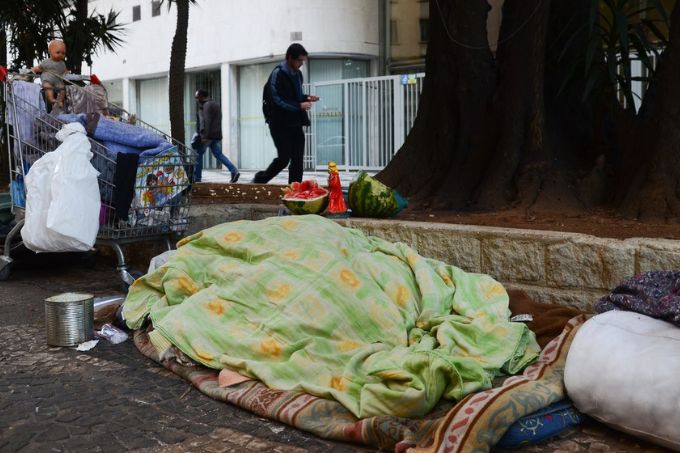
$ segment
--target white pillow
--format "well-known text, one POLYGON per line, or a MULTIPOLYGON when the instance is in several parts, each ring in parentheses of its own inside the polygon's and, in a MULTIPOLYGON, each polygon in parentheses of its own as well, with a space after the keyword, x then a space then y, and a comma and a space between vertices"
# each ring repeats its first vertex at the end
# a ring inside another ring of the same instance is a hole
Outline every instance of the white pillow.
POLYGON ((680 450, 680 329, 672 324, 632 312, 611 311, 594 317, 585 323, 576 334, 566 361, 564 379, 568 395, 580 411, 615 428, 673 449, 680 450))

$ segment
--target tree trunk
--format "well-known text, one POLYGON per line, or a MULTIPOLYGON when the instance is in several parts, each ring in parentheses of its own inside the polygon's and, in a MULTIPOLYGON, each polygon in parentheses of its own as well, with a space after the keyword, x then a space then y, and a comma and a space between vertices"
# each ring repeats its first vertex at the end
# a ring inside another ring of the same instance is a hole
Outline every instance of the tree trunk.
POLYGON ((79 33, 75 31, 86 27, 86 24, 88 16, 88 0, 76 0, 74 3, 75 16, 74 23, 69 24, 73 41, 73 48, 71 49, 67 48, 68 62, 69 70, 73 73, 81 75, 84 55, 83 49, 87 47, 84 42, 78 42, 79 38, 83 40, 83 33, 79 33))
POLYGON ((169 73, 169 106, 171 133, 172 137, 181 143, 185 142, 184 119, 184 97, 185 65, 187 45, 187 35, 189 16, 189 0, 176 0, 175 4, 177 8, 177 18, 176 31, 172 42, 169 73))
POLYGON ((0 65, 6 67, 7 67, 7 49, 8 51, 7 42, 7 34, 6 29, 3 23, 0 27, 0 65))
POLYGON ((484 128, 486 115, 493 93, 495 78, 493 56, 487 44, 486 19, 489 7, 485 2, 471 2, 467 0, 454 0, 447 2, 430 2, 430 38, 426 59, 426 74, 418 114, 413 127, 403 146, 383 171, 378 174, 379 179, 425 206, 442 207, 454 206, 460 208, 466 206, 469 195, 477 183, 481 169, 480 145, 486 136, 484 128))
POLYGON ((680 2, 676 2, 671 17, 671 26, 668 46, 665 50, 658 68, 654 82, 655 95, 649 120, 645 121, 641 129, 640 139, 636 141, 639 149, 633 150, 640 159, 630 162, 627 174, 633 173, 630 169, 639 169, 631 180, 623 181, 628 190, 621 206, 622 213, 629 217, 644 218, 664 218, 675 221, 680 220, 680 59, 680 2))
POLYGON ((583 126, 583 120, 591 117, 590 106, 581 100, 583 82, 572 83, 563 95, 557 96, 570 58, 557 58, 566 40, 572 38, 578 43, 587 39, 587 29, 577 27, 587 22, 589 0, 560 1, 540 0, 505 0, 496 60, 491 53, 486 38, 487 2, 454 1, 448 2, 430 2, 431 39, 426 60, 426 76, 417 119, 404 145, 378 178, 411 198, 417 205, 436 208, 469 209, 497 209, 514 204, 526 207, 553 208, 558 201, 561 205, 578 203, 571 179, 577 170, 595 159, 585 151, 592 140, 592 130, 583 126))

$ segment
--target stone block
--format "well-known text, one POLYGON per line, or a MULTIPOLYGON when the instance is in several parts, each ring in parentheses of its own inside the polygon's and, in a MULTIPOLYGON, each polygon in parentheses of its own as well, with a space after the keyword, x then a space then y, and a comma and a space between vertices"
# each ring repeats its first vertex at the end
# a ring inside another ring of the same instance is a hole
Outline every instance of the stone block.
POLYGON ((419 253, 424 256, 442 261, 446 263, 454 265, 468 272, 481 272, 481 241, 471 235, 457 234, 447 230, 418 228, 415 232, 416 235, 419 253))
POLYGON ((611 240, 600 240, 588 237, 580 239, 564 241, 547 246, 547 255, 546 270, 548 286, 558 288, 610 289, 625 277, 633 274, 635 267, 635 247, 621 241, 611 240))
POLYGON ((601 297, 608 292, 604 290, 569 290, 547 289, 546 294, 549 298, 549 303, 566 306, 574 307, 588 313, 592 313, 594 303, 601 297))
POLYGON ((501 282, 507 289, 513 289, 522 290, 526 292, 530 298, 537 302, 542 303, 551 303, 552 297, 547 288, 538 286, 526 285, 501 282))
POLYGON ((680 269, 680 241, 657 239, 636 239, 638 246, 637 272, 641 273, 643 272, 659 270, 669 270, 680 269))
POLYGON ((393 221, 369 220, 356 220, 350 219, 349 221, 345 220, 344 223, 346 226, 360 230, 366 235, 375 236, 391 242, 402 242, 417 250, 418 246, 417 238, 412 227, 403 227, 403 224, 398 224, 393 221))
POLYGON ((545 282, 545 252, 543 243, 527 240, 518 240, 490 237, 482 240, 481 251, 481 271, 490 275, 500 281, 510 282, 541 283, 545 282))
POLYGON ((592 312, 592 307, 595 301, 604 295, 607 291, 572 289, 574 290, 555 289, 542 286, 515 284, 507 284, 508 288, 524 290, 531 298, 538 302, 548 304, 554 304, 576 308, 588 312, 592 312))

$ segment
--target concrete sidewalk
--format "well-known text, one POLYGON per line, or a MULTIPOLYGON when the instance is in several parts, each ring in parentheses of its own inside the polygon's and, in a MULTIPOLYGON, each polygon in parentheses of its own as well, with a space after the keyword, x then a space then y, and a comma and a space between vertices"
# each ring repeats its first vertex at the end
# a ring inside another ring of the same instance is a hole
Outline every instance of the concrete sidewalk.
MULTIPOLYGON (((229 171, 225 169, 204 169, 202 173, 202 182, 217 183, 229 183, 230 177, 229 171)), ((323 171, 305 171, 303 175, 303 180, 314 179, 321 185, 327 185, 328 173, 323 171)), ((284 170, 271 180, 268 184, 284 185, 288 185, 288 171, 284 170)), ((255 170, 242 170, 238 183, 251 183, 256 172, 255 170)), ((348 187, 350 183, 355 176, 357 172, 349 172, 341 171, 340 176, 342 187, 348 187)), ((369 172, 373 176, 376 172, 369 172)))

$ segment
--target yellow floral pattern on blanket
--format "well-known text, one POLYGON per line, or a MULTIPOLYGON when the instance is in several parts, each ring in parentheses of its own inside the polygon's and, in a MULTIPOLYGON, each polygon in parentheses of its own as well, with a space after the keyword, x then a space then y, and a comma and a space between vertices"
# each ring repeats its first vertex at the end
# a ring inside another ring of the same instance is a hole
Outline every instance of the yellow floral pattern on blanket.
POLYGON ((318 216, 299 216, 295 218, 275 217, 255 222, 245 221, 222 224, 180 241, 180 251, 159 269, 141 278, 130 290, 123 311, 130 328, 139 328, 149 315, 158 334, 198 362, 216 369, 227 368, 260 380, 272 388, 300 391, 337 400, 359 417, 387 414, 411 417, 425 415, 441 397, 458 400, 469 393, 491 387, 492 379, 501 373, 517 373, 537 357, 539 350, 532 333, 521 323, 509 322, 508 296, 502 286, 487 275, 467 273, 456 267, 422 257, 409 246, 372 237, 318 216))

